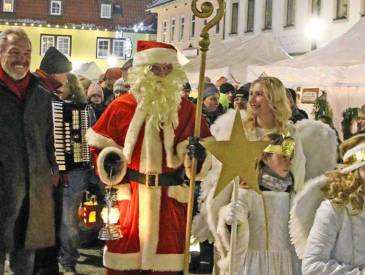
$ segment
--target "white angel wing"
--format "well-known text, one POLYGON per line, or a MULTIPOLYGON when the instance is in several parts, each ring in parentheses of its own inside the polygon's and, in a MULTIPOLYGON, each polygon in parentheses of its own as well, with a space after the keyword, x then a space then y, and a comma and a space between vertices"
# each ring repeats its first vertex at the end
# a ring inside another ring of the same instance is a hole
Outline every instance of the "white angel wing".
POLYGON ((312 226, 315 218, 316 211, 320 205, 324 198, 321 188, 325 185, 327 180, 326 176, 322 175, 309 181, 305 184, 303 189, 294 198, 292 207, 290 213, 289 228, 289 232, 291 240, 294 246, 299 259, 302 259, 304 252, 306 243, 312 226))
POLYGON ((305 181, 321 175, 325 172, 335 168, 337 160, 337 137, 335 131, 326 124, 319 121, 311 120, 302 120, 295 124, 297 134, 302 142, 304 155, 306 159, 305 172, 305 181))

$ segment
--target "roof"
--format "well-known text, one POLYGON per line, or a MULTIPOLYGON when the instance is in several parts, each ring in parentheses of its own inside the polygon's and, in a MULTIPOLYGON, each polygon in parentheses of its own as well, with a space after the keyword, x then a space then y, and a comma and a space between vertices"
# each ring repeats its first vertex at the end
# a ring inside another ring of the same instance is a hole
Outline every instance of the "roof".
POLYGON ((153 0, 151 6, 150 4, 149 8, 154 8, 165 4, 171 2, 175 1, 176 0, 153 0))

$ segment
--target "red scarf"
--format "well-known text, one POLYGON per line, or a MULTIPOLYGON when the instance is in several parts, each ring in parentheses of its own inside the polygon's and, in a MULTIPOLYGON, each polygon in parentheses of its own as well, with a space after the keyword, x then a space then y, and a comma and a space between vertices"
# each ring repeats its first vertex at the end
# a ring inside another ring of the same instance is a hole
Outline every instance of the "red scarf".
POLYGON ((0 81, 4 82, 5 85, 20 99, 24 99, 27 93, 29 84, 30 82, 31 75, 29 71, 28 72, 24 78, 18 81, 13 80, 3 69, 0 65, 0 81))
POLYGON ((36 73, 41 79, 46 87, 50 92, 54 92, 55 91, 62 86, 62 83, 55 79, 51 76, 47 74, 47 73, 40 69, 38 69, 37 68, 36 73))

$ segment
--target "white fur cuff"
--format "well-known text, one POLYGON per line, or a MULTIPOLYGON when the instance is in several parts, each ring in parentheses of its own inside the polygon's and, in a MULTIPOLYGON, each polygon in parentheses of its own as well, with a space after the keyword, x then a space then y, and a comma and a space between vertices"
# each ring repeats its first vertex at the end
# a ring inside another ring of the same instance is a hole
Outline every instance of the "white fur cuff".
POLYGON ((127 169, 127 164, 125 158, 121 149, 113 147, 105 147, 100 153, 97 160, 97 168, 100 179, 104 184, 109 185, 116 185, 120 183, 124 177, 126 173, 127 169), (111 177, 110 177, 105 169, 104 164, 105 159, 110 153, 114 153, 118 154, 121 159, 123 163, 122 168, 115 176, 111 177))

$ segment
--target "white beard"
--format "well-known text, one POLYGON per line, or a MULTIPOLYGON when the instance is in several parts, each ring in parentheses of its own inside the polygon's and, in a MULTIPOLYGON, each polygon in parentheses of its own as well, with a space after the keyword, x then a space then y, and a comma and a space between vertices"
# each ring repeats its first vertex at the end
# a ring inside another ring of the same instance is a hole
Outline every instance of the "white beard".
POLYGON ((171 168, 177 167, 180 163, 173 151, 174 141, 174 129, 178 124, 178 110, 181 102, 181 98, 179 93, 186 80, 184 72, 178 68, 174 68, 172 72, 167 76, 163 78, 155 76, 150 72, 150 66, 136 67, 131 70, 128 81, 129 80, 132 87, 131 92, 135 97, 138 104, 134 115, 127 132, 124 147, 124 154, 130 163, 133 152, 141 127, 145 122, 145 129, 140 160, 140 166, 139 171, 143 173, 162 173, 162 155, 163 150, 160 135, 161 128, 163 131, 163 140, 166 157, 166 165, 171 168))

